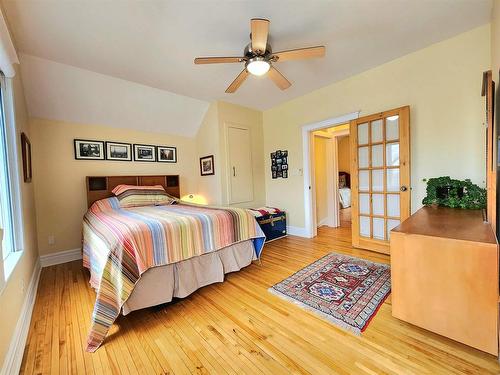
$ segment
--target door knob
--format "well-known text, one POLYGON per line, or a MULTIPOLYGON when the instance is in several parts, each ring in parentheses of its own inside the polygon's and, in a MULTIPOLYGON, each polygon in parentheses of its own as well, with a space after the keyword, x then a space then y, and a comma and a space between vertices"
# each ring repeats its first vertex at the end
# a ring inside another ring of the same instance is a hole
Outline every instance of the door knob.
POLYGON ((403 192, 407 191, 408 190, 406 186, 401 186, 400 191, 403 192))

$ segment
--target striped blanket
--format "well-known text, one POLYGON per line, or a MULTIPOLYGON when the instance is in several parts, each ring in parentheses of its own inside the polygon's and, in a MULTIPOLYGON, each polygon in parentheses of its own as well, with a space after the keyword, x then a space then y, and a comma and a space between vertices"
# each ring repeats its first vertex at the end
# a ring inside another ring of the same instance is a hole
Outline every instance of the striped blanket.
POLYGON ((248 210, 236 208, 221 208, 183 204, 121 208, 117 199, 113 197, 96 202, 84 216, 83 227, 83 264, 90 270, 91 276, 90 283, 97 293, 87 345, 87 351, 93 352, 100 346, 142 274, 151 267, 166 265, 218 250, 238 242, 253 239, 256 255, 260 257, 265 237, 252 214, 248 210))

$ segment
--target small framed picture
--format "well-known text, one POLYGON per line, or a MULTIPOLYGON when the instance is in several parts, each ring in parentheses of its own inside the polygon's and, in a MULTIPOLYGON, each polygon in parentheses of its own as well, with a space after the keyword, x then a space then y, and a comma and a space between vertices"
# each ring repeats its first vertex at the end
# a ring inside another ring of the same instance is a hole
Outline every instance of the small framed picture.
POLYGON ((106 149, 106 160, 123 161, 132 161, 132 148, 131 144, 118 142, 111 142, 105 141, 106 149))
POLYGON ((21 135, 22 160, 23 162, 23 172, 24 182, 27 183, 31 182, 32 178, 32 171, 31 148, 31 144, 28 138, 24 132, 22 132, 21 135))
POLYGON ((215 156, 211 155, 209 156, 201 157, 200 160, 200 172, 201 176, 213 175, 215 174, 214 165, 214 157, 215 156))
POLYGON ((157 147, 157 161, 159 162, 176 163, 177 161, 177 151, 176 147, 158 146, 157 147))
POLYGON ((133 144, 134 150, 134 161, 153 162, 157 161, 156 160, 155 146, 151 145, 133 144))
POLYGON ((105 150, 103 141, 84 140, 78 139, 74 139, 74 143, 75 159, 80 160, 105 160, 105 150))

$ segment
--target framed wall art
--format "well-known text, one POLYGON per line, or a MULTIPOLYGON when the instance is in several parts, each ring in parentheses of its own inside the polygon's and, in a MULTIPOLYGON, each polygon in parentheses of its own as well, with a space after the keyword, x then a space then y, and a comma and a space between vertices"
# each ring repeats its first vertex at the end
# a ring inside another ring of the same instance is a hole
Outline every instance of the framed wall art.
POLYGON ((215 156, 211 155, 209 156, 201 157, 200 160, 200 172, 201 176, 213 175, 215 174, 214 165, 214 157, 215 156))
POLYGON ((75 159, 80 160, 105 160, 105 151, 104 142, 102 141, 85 140, 79 139, 74 139, 74 151, 75 159))
POLYGON ((177 161, 177 151, 176 147, 158 146, 157 147, 157 161, 159 162, 176 163, 177 161))
POLYGON ((282 178, 288 178, 288 150, 278 150, 270 154, 271 158, 271 171, 273 179, 282 178))
POLYGON ((31 148, 31 144, 28 138, 24 132, 21 135, 21 142, 23 169, 23 174, 24 182, 27 183, 31 182, 32 178, 32 169, 31 148))
POLYGON ((113 142, 105 141, 106 149, 106 160, 123 161, 132 161, 132 147, 130 143, 113 142))
POLYGON ((149 162, 155 162, 156 160, 156 147, 152 145, 151 145, 134 144, 134 161, 149 162))

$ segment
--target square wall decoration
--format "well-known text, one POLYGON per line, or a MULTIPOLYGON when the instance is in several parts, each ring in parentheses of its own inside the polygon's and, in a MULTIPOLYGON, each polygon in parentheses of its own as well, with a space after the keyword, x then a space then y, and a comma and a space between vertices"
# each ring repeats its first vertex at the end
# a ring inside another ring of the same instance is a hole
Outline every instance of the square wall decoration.
POLYGON ((202 157, 200 159, 200 172, 201 176, 215 175, 214 164, 214 158, 213 154, 208 156, 202 157))
POLYGON ((80 160, 105 160, 105 150, 103 141, 84 140, 78 139, 74 139, 74 145, 75 159, 80 160))
POLYGON ((112 142, 106 141, 106 160, 127 161, 132 161, 132 145, 128 143, 112 142))
POLYGON ((157 162, 176 163, 177 161, 177 151, 176 147, 158 146, 157 147, 157 162))
POLYGON ((134 161, 153 162, 157 161, 156 160, 156 147, 152 145, 151 145, 134 144, 134 161))
POLYGON ((273 179, 282 178, 288 178, 288 150, 278 150, 270 154, 271 158, 271 170, 273 179))

